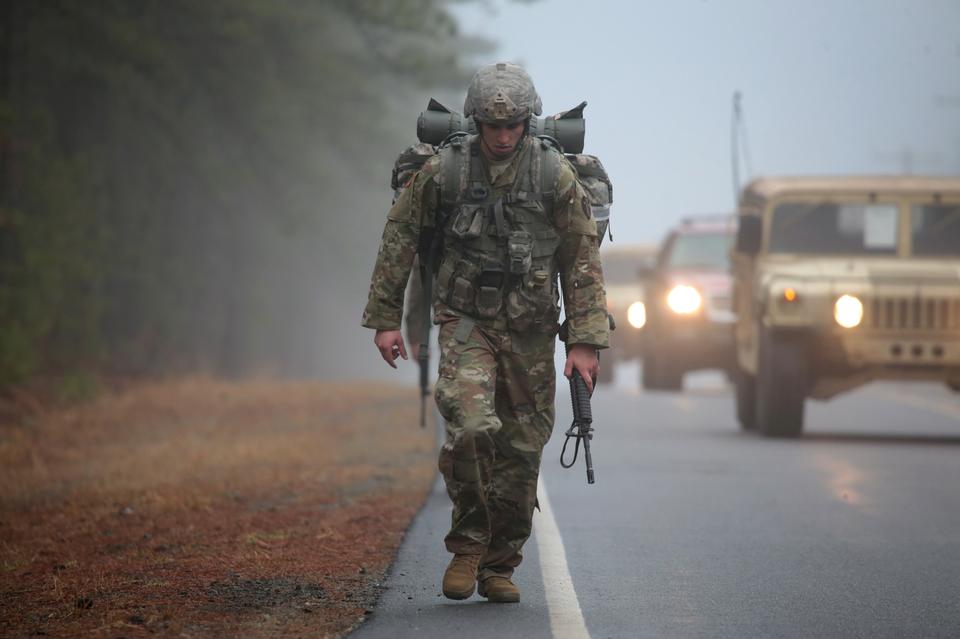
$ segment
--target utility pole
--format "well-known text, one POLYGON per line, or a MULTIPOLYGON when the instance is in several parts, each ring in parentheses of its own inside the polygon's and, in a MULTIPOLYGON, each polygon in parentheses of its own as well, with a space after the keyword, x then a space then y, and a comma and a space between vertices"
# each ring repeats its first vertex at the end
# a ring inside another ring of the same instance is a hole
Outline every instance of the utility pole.
POLYGON ((752 174, 752 167, 741 101, 742 95, 740 91, 736 90, 733 95, 730 141, 731 147, 731 164, 734 198, 734 207, 738 207, 741 184, 740 176, 741 150, 743 153, 743 161, 748 176, 752 174))

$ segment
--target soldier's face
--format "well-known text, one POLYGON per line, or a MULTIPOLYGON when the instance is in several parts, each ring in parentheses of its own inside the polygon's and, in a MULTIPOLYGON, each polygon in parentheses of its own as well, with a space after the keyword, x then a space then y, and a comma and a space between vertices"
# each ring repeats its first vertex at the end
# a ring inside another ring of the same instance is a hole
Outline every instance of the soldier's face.
POLYGON ((484 123, 480 126, 481 149, 488 158, 497 160, 507 158, 512 154, 524 133, 524 121, 503 125, 484 123))

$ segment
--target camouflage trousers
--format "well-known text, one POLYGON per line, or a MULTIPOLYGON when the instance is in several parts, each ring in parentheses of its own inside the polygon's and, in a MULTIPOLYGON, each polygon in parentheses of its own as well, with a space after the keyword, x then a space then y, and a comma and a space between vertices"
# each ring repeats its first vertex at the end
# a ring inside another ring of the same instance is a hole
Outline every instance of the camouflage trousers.
POLYGON ((439 377, 436 387, 436 403, 446 423, 446 440, 440 452, 439 464, 453 507, 451 528, 444 541, 451 553, 484 554, 479 575, 481 579, 495 574, 509 577, 522 560, 521 549, 531 533, 542 451, 551 434, 555 415, 554 336, 546 335, 519 336, 477 325, 470 319, 444 317, 439 336, 441 351, 439 377))

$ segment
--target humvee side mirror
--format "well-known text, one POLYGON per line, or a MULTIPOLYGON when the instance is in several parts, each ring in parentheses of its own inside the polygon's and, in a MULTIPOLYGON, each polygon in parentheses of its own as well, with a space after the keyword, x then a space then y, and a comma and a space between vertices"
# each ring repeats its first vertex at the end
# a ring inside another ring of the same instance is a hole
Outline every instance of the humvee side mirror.
POLYGON ((743 215, 739 217, 739 223, 734 251, 749 255, 755 255, 759 252, 762 238, 762 220, 759 216, 751 215, 743 215))

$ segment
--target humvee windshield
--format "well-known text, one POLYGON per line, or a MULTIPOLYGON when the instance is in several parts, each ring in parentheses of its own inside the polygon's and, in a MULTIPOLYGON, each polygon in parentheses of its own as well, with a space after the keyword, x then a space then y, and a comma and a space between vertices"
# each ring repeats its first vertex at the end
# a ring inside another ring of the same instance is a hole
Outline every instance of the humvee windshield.
POLYGON ((960 205, 924 205, 914 206, 911 211, 912 239, 912 251, 914 255, 922 256, 945 255, 960 255, 960 205))
POLYGON ((898 207, 894 204, 809 202, 805 203, 784 203, 777 206, 773 212, 768 249, 768 253, 833 254, 849 255, 853 254, 876 255, 896 254, 897 248, 898 207))
POLYGON ((675 240, 666 258, 666 265, 675 268, 711 268, 726 270, 729 265, 729 255, 733 238, 731 233, 694 233, 678 235, 675 240))

